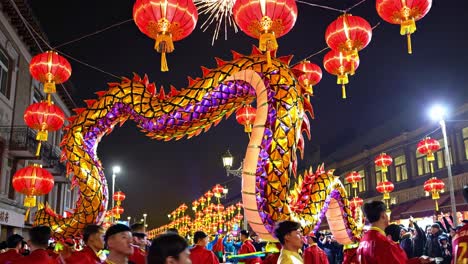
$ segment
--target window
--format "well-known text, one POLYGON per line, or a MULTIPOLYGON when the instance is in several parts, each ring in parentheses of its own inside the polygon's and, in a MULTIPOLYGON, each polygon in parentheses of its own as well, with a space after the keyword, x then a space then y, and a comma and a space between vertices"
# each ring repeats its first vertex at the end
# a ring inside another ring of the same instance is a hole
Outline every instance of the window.
POLYGON ((383 179, 382 174, 381 167, 375 165, 375 169, 376 183, 377 184, 383 181, 383 180, 382 177, 383 179))
POLYGON ((10 97, 10 87, 8 83, 8 77, 9 63, 9 59, 1 49, 0 51, 0 93, 2 93, 5 97, 9 99, 10 97))
POLYGON ((466 128, 463 128, 462 132, 464 145, 465 153, 465 159, 468 160, 468 127, 464 127, 466 128))
POLYGON ((361 170, 357 172, 362 176, 362 180, 358 182, 358 191, 361 192, 365 192, 366 190, 366 175, 364 170, 361 170))
MULTIPOLYGON (((438 170, 442 169, 446 166, 445 157, 444 150, 445 152, 445 143, 443 139, 438 139, 440 145, 440 149, 436 152, 434 154, 435 161, 433 163, 433 168, 434 170, 438 170)), ((431 173, 430 169, 430 165, 428 161, 427 160, 426 155, 423 155, 416 151, 416 155, 418 168, 418 174, 419 176, 427 174, 431 173)), ((451 154, 451 148, 449 145, 449 151, 451 154)), ((452 155, 450 158, 452 159, 452 155)))
POLYGON ((348 197, 352 197, 354 194, 352 192, 351 184, 347 183, 345 183, 344 186, 345 189, 348 196, 348 197))
POLYGON ((429 163, 427 160, 426 155, 420 154, 417 150, 416 153, 417 162, 418 170, 418 176, 420 176, 425 175, 430 173, 430 168, 429 163))
POLYGON ((404 181, 408 179, 407 168, 406 163, 406 159, 405 155, 400 155, 402 156, 398 156, 394 159, 395 169, 396 182, 404 181))
MULTIPOLYGON (((445 155, 444 153, 446 145, 444 139, 439 139, 440 147, 440 149, 436 152, 434 154, 436 159, 435 163, 437 164, 437 168, 433 168, 436 169, 442 169, 447 166, 446 165, 445 155)), ((450 155, 450 163, 452 163, 452 155, 451 148, 452 147, 448 146, 450 155)))

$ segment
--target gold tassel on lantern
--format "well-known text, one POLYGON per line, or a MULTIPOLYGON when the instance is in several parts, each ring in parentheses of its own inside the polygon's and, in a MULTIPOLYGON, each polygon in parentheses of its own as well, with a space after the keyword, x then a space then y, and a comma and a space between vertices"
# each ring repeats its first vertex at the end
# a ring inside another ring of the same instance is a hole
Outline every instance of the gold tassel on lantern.
POLYGON ((259 41, 259 49, 262 51, 266 52, 267 63, 268 67, 272 65, 270 52, 275 50, 278 48, 278 44, 274 33, 270 31, 273 22, 272 21, 270 17, 266 16, 265 16, 261 19, 260 23, 261 29, 262 27, 263 32, 260 36, 259 41))
POLYGON ((338 74, 337 84, 341 84, 342 86, 342 98, 344 99, 348 98, 346 96, 346 91, 345 84, 348 84, 349 82, 349 80, 347 74, 340 74, 339 76, 338 74))
POLYGON ((35 207, 36 205, 36 197, 34 196, 26 196, 24 199, 24 203, 22 204, 26 207, 35 207))
POLYGON ((44 84, 44 93, 49 94, 55 93, 56 91, 56 86, 54 81, 49 81, 45 83, 44 84))
POLYGON ((408 54, 412 54, 411 33, 412 35, 416 30, 416 24, 413 18, 405 20, 401 24, 400 33, 401 35, 405 35, 407 36, 408 54))
POLYGON ((165 18, 163 18, 159 20, 157 25, 158 31, 156 38, 155 48, 157 52, 161 53, 161 71, 166 73, 169 69, 167 64, 166 53, 170 53, 174 51, 174 46, 172 38, 172 34, 170 33, 170 29, 171 23, 165 18))

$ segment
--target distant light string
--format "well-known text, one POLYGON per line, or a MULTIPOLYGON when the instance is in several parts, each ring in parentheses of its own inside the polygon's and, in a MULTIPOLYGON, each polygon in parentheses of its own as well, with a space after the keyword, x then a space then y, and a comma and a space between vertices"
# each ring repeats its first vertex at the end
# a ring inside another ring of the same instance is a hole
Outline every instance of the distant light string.
POLYGON ((63 43, 55 46, 53 49, 57 49, 64 46, 74 43, 89 37, 102 33, 115 27, 116 27, 134 20, 133 19, 132 17, 131 19, 129 19, 122 21, 116 23, 99 30, 96 31, 82 36, 77 38, 63 43))
MULTIPOLYGON (((20 17, 28 31, 29 32, 36 43, 41 52, 44 52, 44 50, 36 38, 36 35, 49 49, 54 50, 54 48, 34 29, 24 17, 21 13, 14 0, 10 0, 14 8, 20 17)), ((108 75, 118 79, 122 78, 118 76, 86 63, 60 51, 56 50, 58 52, 66 57, 67 57, 81 64, 108 75)), ((70 98, 72 98, 71 96, 65 88, 63 84, 62 85, 63 89, 67 94, 70 98)))

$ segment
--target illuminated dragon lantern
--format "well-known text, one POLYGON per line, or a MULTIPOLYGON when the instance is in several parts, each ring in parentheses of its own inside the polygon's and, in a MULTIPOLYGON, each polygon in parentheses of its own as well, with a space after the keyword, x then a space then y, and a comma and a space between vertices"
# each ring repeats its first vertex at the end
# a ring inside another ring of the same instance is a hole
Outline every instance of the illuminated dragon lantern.
POLYGON ((352 217, 346 193, 338 178, 320 168, 316 173, 306 172, 297 187, 290 192, 290 179, 296 174, 298 149, 303 154, 304 148, 303 131, 310 138, 308 111, 313 118, 313 111, 306 88, 298 82, 298 76, 304 73, 291 69, 289 64, 292 56, 275 58, 275 32, 267 27, 260 38, 267 46, 259 49, 255 47, 250 55, 244 55, 234 52, 232 61, 224 61, 217 58, 217 66, 214 70, 202 67, 203 77, 195 79, 189 78, 188 86, 180 91, 171 86, 171 91, 167 93, 162 88, 158 93, 155 84, 149 82, 146 75, 142 78, 136 75, 131 79, 125 78, 119 83, 110 83, 107 91, 97 92, 98 98, 94 100, 86 100, 87 108, 74 109, 77 115, 70 117, 62 143, 62 161, 66 161, 67 176, 72 176, 72 184, 79 187, 80 195, 73 214, 65 218, 57 215, 47 206, 36 213, 34 225, 49 225, 57 238, 75 236, 89 223, 100 223, 104 216, 108 197, 106 181, 102 166, 97 156, 97 147, 102 137, 111 133, 116 125, 121 125, 129 119, 134 121, 144 134, 153 139, 167 141, 193 137, 205 132, 242 107, 255 102, 257 110, 244 160, 242 172, 242 195, 246 218, 255 233, 266 240, 275 240, 272 234, 276 222, 284 220, 300 221, 306 233, 317 230, 323 218, 327 216, 332 232, 340 243, 349 244, 360 239, 360 230, 352 217))

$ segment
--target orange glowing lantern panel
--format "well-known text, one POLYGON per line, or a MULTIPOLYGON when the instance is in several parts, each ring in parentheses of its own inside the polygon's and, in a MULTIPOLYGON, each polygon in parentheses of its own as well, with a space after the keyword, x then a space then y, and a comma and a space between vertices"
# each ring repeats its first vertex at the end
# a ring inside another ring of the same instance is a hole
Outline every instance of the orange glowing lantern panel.
POLYGON ((328 46, 333 50, 343 52, 349 61, 351 56, 355 57, 358 56, 358 52, 364 48, 370 43, 372 36, 372 29, 369 23, 361 17, 348 14, 344 14, 339 17, 328 26, 325 35, 325 39, 328 46))
POLYGON ((24 202, 24 207, 32 207, 36 206, 36 200, 35 196, 44 195, 48 193, 53 189, 54 183, 54 179, 52 175, 46 169, 42 168, 38 164, 34 164, 18 170, 14 175, 12 181, 13 188, 18 192, 26 195, 24 202))
POLYGON ((346 97, 346 90, 345 85, 349 83, 348 75, 354 75, 355 71, 358 67, 360 62, 358 57, 352 57, 348 60, 343 52, 331 50, 325 56, 323 61, 325 70, 331 74, 337 76, 337 84, 342 84, 342 98, 345 99, 346 97))
POLYGON ((71 65, 65 58, 61 56, 56 52, 50 51, 45 52, 35 56, 31 59, 29 67, 30 72, 34 79, 38 80, 40 82, 44 83, 44 92, 49 94, 56 92, 55 84, 59 84, 67 81, 71 75, 71 65))
POLYGON ((416 22, 425 16, 429 11, 432 5, 432 0, 414 0, 410 1, 398 0, 376 0, 376 6, 377 12, 382 19, 389 23, 394 24, 400 24, 400 35, 407 35, 408 54, 412 54, 411 36, 416 30, 416 22))
POLYGON ((252 126, 255 120, 256 116, 256 109, 253 107, 249 105, 239 108, 236 112, 236 119, 239 124, 244 125, 244 131, 249 134, 252 130, 252 126))
POLYGON ((319 83, 322 78, 322 72, 321 68, 317 65, 308 61, 303 61, 301 62, 292 68, 296 70, 297 70, 303 73, 298 76, 295 76, 299 79, 298 80, 303 88, 303 92, 306 94, 313 95, 313 86, 319 83))
POLYGON ((133 18, 140 31, 156 41, 155 46, 156 51, 162 54, 161 61, 161 71, 168 71, 166 57, 166 53, 170 53, 174 51, 174 46, 173 42, 180 40, 188 36, 195 28, 198 19, 198 15, 196 7, 192 0, 137 0, 134 5, 133 10, 133 18))
POLYGON ((382 172, 387 172, 388 170, 388 168, 387 167, 391 165, 393 162, 393 160, 391 156, 385 153, 382 153, 376 157, 374 161, 375 165, 381 168, 382 172))
POLYGON ((354 171, 348 173, 345 178, 346 182, 352 184, 352 188, 356 188, 358 187, 358 183, 363 177, 358 172, 354 171))
POLYGON ((420 141, 417 146, 417 151, 423 155, 427 155, 427 160, 429 161, 433 161, 435 160, 434 153, 440 149, 440 145, 439 141, 436 140, 429 137, 426 137, 426 138, 420 141))

